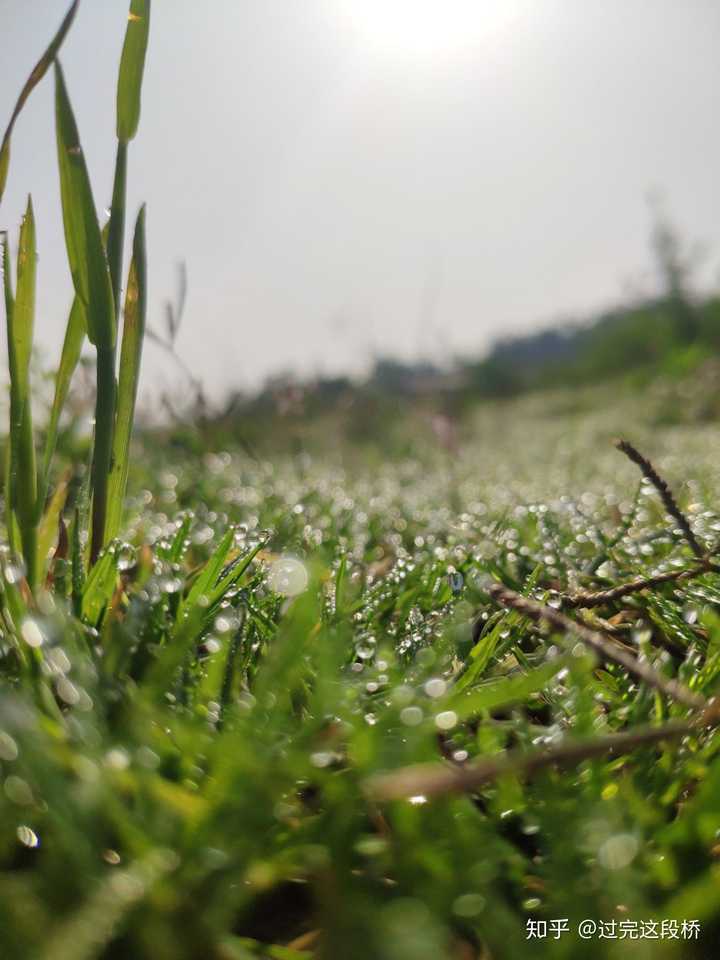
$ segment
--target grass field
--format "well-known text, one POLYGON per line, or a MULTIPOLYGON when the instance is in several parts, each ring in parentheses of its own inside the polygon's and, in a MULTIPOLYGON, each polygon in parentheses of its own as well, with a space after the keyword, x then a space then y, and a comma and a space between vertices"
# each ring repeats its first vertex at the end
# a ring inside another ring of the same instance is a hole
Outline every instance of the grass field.
MULTIPOLYGON (((720 711, 714 701, 720 670, 720 476, 715 401, 717 371, 710 363, 691 377, 541 392, 469 409, 444 445, 428 426, 428 409, 406 410, 388 448, 345 441, 340 420, 300 421, 293 454, 215 443, 211 429, 132 433, 145 323, 145 208, 136 220, 124 304, 120 310, 127 151, 137 128, 151 3, 133 0, 119 77, 116 174, 109 224, 99 224, 70 98, 57 57, 78 2, 25 85, 16 113, 51 66, 55 71, 56 131, 68 257, 75 293, 48 423, 34 423, 31 363, 37 251, 32 203, 20 230, 15 266, 7 237, 2 254, 10 375, 10 420, 6 438, 0 600, 0 957, 49 960, 311 960, 504 960, 508 958, 706 958, 720 937, 720 711), (97 355, 95 437, 90 449, 66 430, 61 415, 85 336, 97 355)), ((9 169, 11 125, 0 149, 0 195, 9 169)))
MULTIPOLYGON (((544 627, 500 605, 487 591, 497 581, 557 610, 562 593, 602 589, 652 574, 692 569, 697 563, 655 490, 608 440, 630 416, 674 488, 703 547, 712 545, 720 532, 714 426, 644 427, 632 394, 594 414, 557 409, 581 397, 559 394, 483 408, 467 428, 467 446, 450 464, 441 450, 364 471, 304 455, 257 463, 241 451, 211 451, 195 462, 146 448, 132 486, 125 540, 105 554, 81 590, 79 618, 70 616, 55 574, 54 590, 30 603, 17 565, 4 560, 2 920, 3 955, 57 957, 370 957, 703 956, 718 934, 717 736, 710 728, 681 729, 698 711, 588 650, 570 630, 544 627), (701 939, 624 939, 579 939, 577 923, 616 921, 700 921, 701 939), (571 932, 528 941, 527 921, 566 919, 571 932), (553 753, 578 744, 578 756, 555 763, 553 753), (631 739, 609 751, 603 738, 617 734, 631 739), (647 729, 669 738, 643 744, 647 729)), ((712 696, 720 666, 717 573, 709 573, 566 613, 604 629, 612 645, 698 695, 712 696)))

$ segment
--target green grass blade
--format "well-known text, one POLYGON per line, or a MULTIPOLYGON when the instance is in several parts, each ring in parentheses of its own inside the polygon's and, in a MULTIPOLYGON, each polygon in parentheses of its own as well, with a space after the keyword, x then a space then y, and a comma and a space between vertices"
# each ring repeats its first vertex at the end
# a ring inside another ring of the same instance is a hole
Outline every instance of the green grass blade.
POLYGON ((116 390, 115 367, 115 348, 97 348, 97 389, 95 419, 94 447, 91 471, 92 499, 92 530, 90 562, 94 564, 106 542, 107 505, 115 420, 116 390))
POLYGON ((4 135, 0 149, 0 203, 4 192, 9 168, 11 137, 15 123, 26 102, 36 85, 41 81, 57 54, 73 21, 79 5, 80 0, 74 0, 67 12, 58 30, 50 44, 31 72, 19 96, 4 135))
POLYGON ((98 623, 103 612, 110 601, 114 592, 117 576, 118 557, 114 551, 110 550, 102 555, 91 571, 84 585, 81 610, 83 619, 95 627, 98 623))
POLYGON ((116 317, 116 322, 120 307, 120 292, 123 258, 123 248, 125 229, 126 190, 127 170, 127 145, 123 142, 118 142, 116 157, 113 191, 107 246, 107 253, 116 317))
POLYGON ((85 311, 80 299, 75 295, 69 317, 62 349, 60 362, 56 377, 54 397, 49 419, 42 464, 41 478, 43 495, 39 499, 39 509, 42 509, 49 480, 49 475, 52 458, 54 454, 60 417, 68 394, 72 377, 80 357, 86 330, 85 311))
POLYGON ((226 532, 215 551, 198 575, 186 598, 179 606, 176 623, 179 625, 185 617, 189 615, 193 608, 198 605, 200 597, 206 596, 215 586, 223 568, 224 563, 233 541, 235 529, 229 528, 226 532))
POLYGON ((79 618, 81 614, 85 580, 85 575, 82 546, 80 536, 81 521, 80 516, 80 511, 77 507, 74 512, 71 541, 71 587, 72 609, 75 616, 79 618))
POLYGON ((125 305, 122 343, 120 361, 116 419, 113 446, 112 465, 109 485, 106 536, 109 540, 117 535, 120 528, 129 467, 129 453, 139 378, 146 313, 146 266, 145 209, 143 205, 137 218, 133 247, 133 255, 129 275, 125 305))
POLYGON ((127 166, 127 143, 136 136, 141 110, 141 93, 150 24, 150 0, 132 0, 130 8, 118 79, 117 94, 117 118, 116 123, 118 142, 116 157, 109 238, 107 249, 115 307, 117 317, 120 309, 120 288, 123 265, 123 247, 125 228, 127 166))
POLYGON ((95 562, 105 542, 108 480, 110 469, 115 412, 115 351, 116 321, 110 274, 76 124, 60 65, 56 61, 56 119, 58 154, 64 226, 69 263, 76 292, 85 306, 88 338, 97 349, 97 390, 95 420, 95 439, 91 478, 93 499, 92 522, 91 562, 95 562))
POLYGON ((67 252, 75 290, 87 310, 87 332, 91 343, 99 349, 113 349, 115 342, 115 315, 109 271, 87 170, 76 124, 60 64, 56 62, 55 68, 56 86, 56 129, 62 206, 67 252))
POLYGON ((121 60, 117 93, 117 136, 121 143, 126 143, 135 137, 139 123, 141 107, 141 92, 150 25, 150 0, 131 0, 128 22, 121 60))
MULTIPOLYGON (((13 448, 12 421, 12 408, 10 427, 5 445, 4 482, 5 516, 7 533, 10 546, 13 551, 17 551, 16 523, 14 514, 16 481, 15 476, 16 466, 13 448)), ((12 285, 12 272, 7 232, 2 232, 2 260, 4 303, 5 307, 8 350, 9 357, 12 349, 12 332, 15 301, 12 285)))
POLYGON ((36 529, 37 475, 31 409, 29 373, 35 311, 36 253, 35 223, 31 199, 28 198, 27 210, 21 226, 17 262, 17 292, 13 303, 10 285, 9 257, 6 248, 4 254, 9 368, 10 376, 10 439, 11 457, 10 478, 11 500, 18 520, 28 582, 32 590, 36 581, 36 529))
POLYGON ((67 477, 58 484, 48 505, 39 522, 37 540, 37 566, 39 578, 44 578, 52 550, 57 546, 60 524, 60 517, 67 498, 68 482, 67 477))
POLYGON ((458 691, 450 701, 450 705, 460 719, 466 719, 482 711, 494 709, 512 703, 522 702, 530 696, 546 687, 552 678, 571 663, 570 657, 556 657, 526 672, 486 681, 465 692, 458 691))
MULTIPOLYGON (((38 512, 43 511, 50 477, 50 469, 56 445, 59 422, 69 390, 72 378, 80 358, 87 328, 85 312, 82 302, 76 293, 71 308, 62 349, 60 363, 55 379, 55 388, 46 437, 40 481, 41 485, 38 497, 38 512)), ((102 230, 102 240, 106 245, 109 226, 109 221, 102 230)))

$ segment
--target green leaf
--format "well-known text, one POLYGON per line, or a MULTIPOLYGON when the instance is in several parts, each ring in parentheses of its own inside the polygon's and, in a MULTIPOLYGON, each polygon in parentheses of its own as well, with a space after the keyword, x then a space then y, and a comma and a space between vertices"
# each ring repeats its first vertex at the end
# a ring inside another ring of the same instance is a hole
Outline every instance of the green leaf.
POLYGON ((11 458, 9 475, 12 506, 18 519, 28 582, 32 589, 35 585, 36 563, 36 525, 37 475, 31 409, 29 374, 33 337, 37 254, 34 216, 31 199, 28 199, 27 209, 21 226, 17 262, 17 291, 13 302, 10 281, 9 258, 6 243, 4 252, 9 371, 10 375, 10 438, 11 458))
POLYGON ((135 137, 139 123, 141 107, 141 92, 150 25, 150 0, 131 0, 128 22, 122 54, 119 75, 117 94, 117 136, 121 143, 126 143, 135 137))
POLYGON ((176 622, 180 624, 185 617, 189 615, 193 608, 198 605, 200 597, 206 596, 215 586, 222 570, 224 562, 232 544, 234 536, 234 529, 230 528, 226 532, 215 551, 198 575, 192 587, 184 601, 179 605, 176 622))
POLYGON ((39 523, 37 548, 38 558, 38 569, 40 578, 44 575, 49 556, 53 548, 57 545, 60 523, 60 516, 66 501, 68 485, 67 479, 63 479, 57 486, 49 503, 39 523))
MULTIPOLYGON (((43 489, 47 488, 51 463, 54 454, 60 417, 68 394, 72 377, 80 357, 86 330, 85 311, 80 299, 75 295, 66 328, 59 367, 56 376, 54 397, 49 419, 43 459, 42 473, 43 489)), ((43 503, 38 505, 42 509, 43 503)))
POLYGON ((569 657, 557 657, 538 666, 527 672, 481 683, 465 693, 458 691, 450 701, 450 705, 461 720, 474 715, 481 711, 493 709, 511 703, 523 701, 532 694, 542 690, 554 676, 569 664, 569 657))
POLYGON ((106 538, 111 539, 117 535, 120 528, 129 467, 129 449, 134 418, 146 317, 146 267, 145 208, 143 205, 137 219, 125 304, 123 334, 120 361, 116 419, 108 497, 108 512, 106 528, 106 538))
POLYGON ((63 217, 68 257, 75 290, 86 310, 87 332, 91 343, 99 349, 113 349, 115 342, 115 316, 110 276, 88 174, 73 113, 60 64, 55 63, 56 90, 56 130, 63 217))
POLYGON ((102 555, 91 571, 84 586, 81 611, 84 620, 94 626, 98 624, 103 612, 110 601, 114 591, 117 578, 117 571, 118 557, 112 549, 102 555))
POLYGON ((22 89, 5 132, 0 149, 0 203, 4 192, 9 168, 11 137, 15 123, 32 91, 44 76, 59 50, 72 23, 78 8, 80 0, 74 0, 49 46, 35 66, 22 89))

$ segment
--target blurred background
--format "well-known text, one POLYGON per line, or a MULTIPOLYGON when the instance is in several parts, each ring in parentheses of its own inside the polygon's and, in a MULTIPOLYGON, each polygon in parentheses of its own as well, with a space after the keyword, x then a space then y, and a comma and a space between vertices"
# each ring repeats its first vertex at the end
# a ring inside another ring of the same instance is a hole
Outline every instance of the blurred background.
MULTIPOLYGON (((590 0, 216 0, 155 3, 140 133, 131 153, 130 208, 148 200, 151 327, 168 341, 166 300, 185 308, 171 349, 149 342, 143 358, 145 410, 191 383, 224 410, 268 384, 292 409, 294 382, 330 383, 325 400, 365 379, 411 393, 462 389, 501 395, 558 377, 581 379, 611 371, 631 356, 635 365, 714 351, 718 275, 720 8, 711 0, 590 0)), ((59 207, 50 81, 48 77, 26 107, 16 130, 3 221, 15 233, 28 190, 34 191, 40 253, 38 338, 48 364, 55 364, 71 298, 59 207)), ((110 201, 114 140, 114 88, 128 0, 83 4, 62 56, 99 207, 110 201)), ((0 118, 8 118, 21 83, 63 15, 67 0, 1 0, 0 118)))

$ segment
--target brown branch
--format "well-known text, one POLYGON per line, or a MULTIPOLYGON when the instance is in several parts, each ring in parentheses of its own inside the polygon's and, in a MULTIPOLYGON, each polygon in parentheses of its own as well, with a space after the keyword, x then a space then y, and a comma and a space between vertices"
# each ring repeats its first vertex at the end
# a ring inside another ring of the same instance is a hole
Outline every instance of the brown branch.
POLYGON ((693 532, 687 518, 680 508, 666 481, 659 475, 652 463, 639 452, 632 444, 625 440, 618 440, 614 445, 639 467, 643 474, 659 493, 666 510, 675 520, 682 531, 691 549, 700 560, 707 554, 693 532))
POLYGON ((490 594, 503 606, 513 609, 536 622, 545 622, 561 633, 571 633, 578 637, 584 644, 596 652, 602 659, 612 661, 622 666, 631 674, 671 698, 691 708, 707 708, 707 702, 705 698, 693 692, 677 680, 666 678, 644 662, 640 661, 599 631, 591 629, 571 619, 558 611, 528 599, 510 590, 501 584, 494 584, 490 589, 490 594))
POLYGON ((706 561, 694 567, 671 571, 644 578, 639 578, 603 591, 591 592, 580 591, 573 594, 561 595, 563 605, 572 608, 588 608, 606 605, 626 596, 663 585, 667 583, 690 579, 700 576, 709 572, 718 572, 718 566, 706 561))
POLYGON ((503 755, 460 766, 431 763, 409 766, 394 772, 377 775, 368 779, 365 784, 365 792, 373 801, 387 801, 416 796, 428 797, 450 793, 473 791, 482 785, 507 775, 531 776, 541 769, 552 766, 572 766, 592 758, 609 754, 616 756, 628 753, 639 747, 683 736, 693 732, 697 724, 690 721, 679 721, 656 727, 641 727, 628 732, 611 734, 587 740, 569 741, 551 749, 528 752, 515 750, 503 755))

